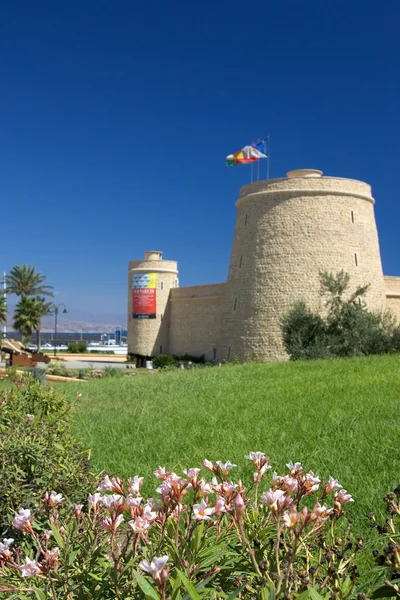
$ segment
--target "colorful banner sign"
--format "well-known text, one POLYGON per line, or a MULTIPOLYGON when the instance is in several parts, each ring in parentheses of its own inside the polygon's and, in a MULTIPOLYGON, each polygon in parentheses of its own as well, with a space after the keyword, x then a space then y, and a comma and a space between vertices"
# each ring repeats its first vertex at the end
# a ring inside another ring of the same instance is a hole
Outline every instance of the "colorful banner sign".
POLYGON ((132 314, 133 318, 144 319, 152 319, 156 318, 156 291, 157 277, 156 273, 146 273, 144 274, 133 274, 132 281, 132 314))

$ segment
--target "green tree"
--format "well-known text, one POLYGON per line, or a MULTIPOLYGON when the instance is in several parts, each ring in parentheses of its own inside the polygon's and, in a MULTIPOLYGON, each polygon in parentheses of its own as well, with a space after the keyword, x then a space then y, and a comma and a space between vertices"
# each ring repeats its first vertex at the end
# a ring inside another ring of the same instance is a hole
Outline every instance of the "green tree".
POLYGON ((14 313, 14 328, 21 333, 23 343, 26 344, 29 342, 31 336, 34 331, 39 332, 41 327, 41 320, 43 315, 44 305, 42 298, 38 298, 26 296, 22 296, 16 306, 14 313))
POLYGON ((42 285, 46 278, 42 273, 36 271, 35 267, 27 265, 17 265, 11 269, 10 273, 6 278, 7 291, 20 297, 33 296, 41 296, 54 297, 52 286, 42 285))
POLYGON ((3 295, 1 296, 0 297, 0 323, 3 324, 6 322, 7 318, 7 306, 6 299, 3 295))

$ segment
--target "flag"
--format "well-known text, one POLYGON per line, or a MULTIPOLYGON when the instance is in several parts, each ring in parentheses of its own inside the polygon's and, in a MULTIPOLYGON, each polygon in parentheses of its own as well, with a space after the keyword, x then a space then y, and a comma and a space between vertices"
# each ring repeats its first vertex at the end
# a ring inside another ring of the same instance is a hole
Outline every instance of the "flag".
POLYGON ((262 140, 258 139, 257 141, 253 143, 253 145, 257 150, 266 155, 267 158, 268 156, 268 151, 267 144, 267 140, 262 140))
MULTIPOLYGON (((251 146, 247 145, 239 151, 226 157, 226 166, 234 166, 240 164, 245 164, 257 161, 261 158, 267 158, 267 155, 255 146, 251 146)), ((265 147, 266 151, 266 145, 264 141, 265 147)))

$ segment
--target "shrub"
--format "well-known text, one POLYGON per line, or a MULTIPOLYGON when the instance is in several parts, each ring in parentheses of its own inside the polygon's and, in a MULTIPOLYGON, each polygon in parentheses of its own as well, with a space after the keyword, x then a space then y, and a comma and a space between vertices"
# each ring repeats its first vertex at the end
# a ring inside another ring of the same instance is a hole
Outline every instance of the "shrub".
POLYGON ((87 347, 88 345, 86 341, 78 341, 76 342, 69 342, 68 345, 68 352, 78 354, 87 352, 87 347))
POLYGON ((181 362, 186 363, 190 362, 194 364, 204 364, 205 362, 205 355, 197 356, 190 355, 186 353, 187 354, 181 355, 173 355, 173 359, 177 362, 181 362))
POLYGON ((72 404, 65 398, 56 393, 52 388, 43 388, 39 383, 27 377, 25 384, 19 383, 11 389, 0 394, 0 471, 2 475, 0 479, 0 531, 8 526, 10 517, 17 507, 33 507, 46 490, 57 488, 66 498, 83 498, 89 486, 93 484, 87 453, 70 432, 69 413, 72 404))
POLYGON ((321 273, 321 294, 325 299, 326 313, 325 317, 314 313, 308 308, 304 302, 298 302, 281 321, 283 341, 285 348, 292 360, 337 357, 345 357, 386 353, 400 350, 400 329, 393 317, 387 314, 374 314, 368 311, 363 299, 369 286, 358 286, 353 293, 349 293, 349 275, 341 271, 335 276, 330 273, 321 273))
POLYGON ((177 363, 175 359, 168 355, 162 354, 153 358, 153 367, 162 369, 163 368, 173 366, 177 366, 177 363))
POLYGON ((126 375, 126 371, 124 369, 113 367, 108 367, 108 366, 103 369, 103 373, 104 377, 115 378, 122 378, 126 375))
POLYGON ((51 363, 45 368, 45 370, 46 374, 67 377, 74 377, 75 373, 73 369, 69 369, 59 361, 55 361, 51 363))
POLYGON ((27 553, 24 540, 19 546, 7 538, 0 547, 0 589, 5 593, 23 592, 26 598, 39 598, 99 600, 120 598, 162 600, 244 598, 265 600, 301 597, 322 600, 320 594, 325 598, 349 598, 356 592, 358 575, 353 556, 358 548, 349 540, 344 508, 353 499, 332 477, 323 485, 313 472, 304 473, 300 463, 288 463, 289 473, 279 477, 275 472, 261 495, 260 488, 269 466, 267 457, 262 452, 251 452, 248 457, 256 469, 247 489, 239 482, 229 482, 232 464, 205 460, 204 465, 214 476, 207 482, 197 468, 185 469, 183 478, 160 467, 154 473, 161 480, 157 490, 159 500, 141 498, 142 478, 137 476, 127 482, 106 476, 95 493, 89 495, 86 509, 80 503, 63 518, 58 514, 63 497, 55 492, 45 495, 34 513, 22 510, 14 516, 13 525, 35 548, 27 553), (40 526, 32 526, 33 517, 37 522, 45 522, 40 526))

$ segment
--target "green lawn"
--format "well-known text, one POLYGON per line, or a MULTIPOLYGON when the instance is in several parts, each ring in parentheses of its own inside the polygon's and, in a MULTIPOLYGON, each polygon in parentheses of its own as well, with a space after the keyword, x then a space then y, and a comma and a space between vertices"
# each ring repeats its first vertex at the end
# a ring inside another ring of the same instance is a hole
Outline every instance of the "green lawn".
POLYGON ((281 472, 289 460, 299 461, 325 479, 332 474, 355 496, 356 502, 351 511, 364 519, 362 528, 367 526, 366 515, 370 510, 380 508, 382 496, 400 482, 400 356, 387 356, 356 359, 258 365, 253 364, 231 367, 168 372, 125 380, 96 380, 80 384, 61 384, 57 386, 72 396, 78 389, 83 395, 74 412, 74 429, 92 451, 92 459, 96 468, 124 476, 143 475, 148 477, 146 491, 152 491, 155 481, 150 473, 160 464, 178 471, 185 467, 200 466, 204 458, 230 460, 238 464, 237 475, 250 475, 253 469, 243 456, 254 449, 268 453, 272 467, 281 472))

